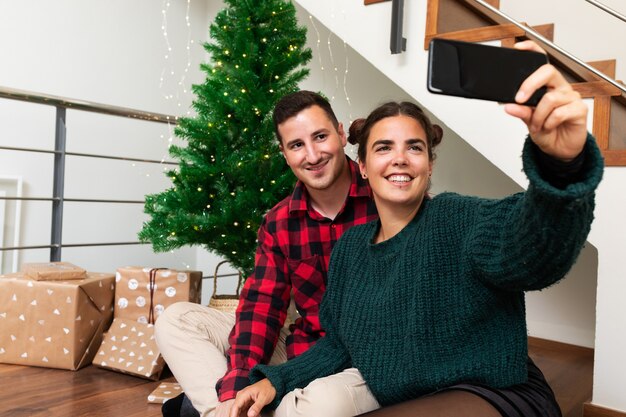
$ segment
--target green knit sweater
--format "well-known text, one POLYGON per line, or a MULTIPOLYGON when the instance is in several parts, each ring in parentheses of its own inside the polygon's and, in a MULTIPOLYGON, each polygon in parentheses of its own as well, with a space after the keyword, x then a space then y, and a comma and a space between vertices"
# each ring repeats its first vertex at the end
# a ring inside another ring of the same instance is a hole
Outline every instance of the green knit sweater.
POLYGON ((593 217, 594 191, 602 176, 603 162, 593 138, 589 136, 585 149, 584 175, 581 181, 559 189, 542 180, 534 160, 534 145, 527 141, 523 154, 524 169, 530 181, 527 191, 499 200, 492 200, 446 193, 425 201, 415 217, 397 236, 378 244, 372 244, 379 227, 378 221, 351 228, 339 240, 331 256, 327 289, 320 310, 320 320, 327 333, 310 350, 280 366, 257 365, 250 374, 252 383, 267 376, 277 391, 277 397, 270 407, 276 407, 284 395, 295 388, 302 388, 315 379, 339 372, 348 367, 357 367, 381 405, 395 404, 461 382, 481 383, 497 388, 525 382, 527 378, 527 332, 525 318, 524 291, 542 289, 560 280, 574 263, 587 237, 593 217))

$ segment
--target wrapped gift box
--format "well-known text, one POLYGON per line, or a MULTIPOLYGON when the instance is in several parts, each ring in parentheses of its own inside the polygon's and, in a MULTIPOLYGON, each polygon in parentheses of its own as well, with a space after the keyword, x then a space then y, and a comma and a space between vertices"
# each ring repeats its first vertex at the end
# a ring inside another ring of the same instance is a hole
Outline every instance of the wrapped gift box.
POLYGON ((179 383, 175 382, 162 382, 154 391, 149 394, 148 398, 148 403, 162 404, 171 399, 177 396, 183 392, 183 391, 179 383))
POLYGON ((6 363, 76 370, 91 362, 101 342, 103 333, 111 322, 113 312, 114 274, 88 273, 86 279, 66 281, 37 281, 27 278, 21 274, 0 275, 0 362, 6 363))
POLYGON ((22 265, 21 271, 27 277, 36 280, 44 280, 48 281, 53 280, 63 280, 82 279, 86 278, 86 270, 70 263, 64 262, 49 262, 47 263, 26 263, 22 265))
POLYGON ((143 323, 153 323, 167 306, 179 301, 200 302, 202 275, 201 271, 180 271, 162 268, 131 267, 118 268, 116 275, 115 308, 115 318, 122 318, 134 320, 143 323))
POLYGON ((105 335, 99 350, 92 361, 94 365, 104 368, 153 380, 158 380, 165 365, 165 361, 160 354, 154 336, 154 325, 141 323, 128 319, 115 318, 111 326, 105 335))

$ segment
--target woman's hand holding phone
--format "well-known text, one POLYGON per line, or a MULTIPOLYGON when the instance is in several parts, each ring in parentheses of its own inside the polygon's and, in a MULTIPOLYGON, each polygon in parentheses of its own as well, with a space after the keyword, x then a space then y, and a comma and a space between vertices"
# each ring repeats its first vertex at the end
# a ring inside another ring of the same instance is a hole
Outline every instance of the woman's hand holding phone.
MULTIPOLYGON (((588 110, 579 93, 575 91, 558 70, 549 64, 542 66, 524 80, 515 97, 515 101, 521 104, 505 104, 505 111, 509 114, 522 120, 528 128, 531 138, 544 153, 563 161, 569 161, 575 158, 583 149, 587 135, 587 114, 588 110), (541 87, 546 87, 547 91, 535 107, 521 105, 541 87)), ((537 44, 531 41, 516 43, 515 48, 521 50, 528 50, 545 53, 537 44)))

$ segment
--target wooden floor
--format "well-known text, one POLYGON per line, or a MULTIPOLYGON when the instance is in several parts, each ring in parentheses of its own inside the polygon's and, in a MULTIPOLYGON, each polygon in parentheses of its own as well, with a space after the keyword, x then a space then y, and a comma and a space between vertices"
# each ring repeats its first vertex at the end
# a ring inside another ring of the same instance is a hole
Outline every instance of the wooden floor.
MULTIPOLYGON (((159 382, 150 381, 90 366, 75 372, 59 370, 0 364, 0 417, 9 417, 43 416, 50 417, 160 417, 160 405, 147 404, 147 396, 158 386, 159 382)), ((529 344, 531 356, 543 371, 554 390, 565 417, 582 417, 582 404, 591 398, 593 363, 593 350, 540 340, 532 339, 529 344)), ((170 377, 166 375, 165 380, 174 380, 170 377)))

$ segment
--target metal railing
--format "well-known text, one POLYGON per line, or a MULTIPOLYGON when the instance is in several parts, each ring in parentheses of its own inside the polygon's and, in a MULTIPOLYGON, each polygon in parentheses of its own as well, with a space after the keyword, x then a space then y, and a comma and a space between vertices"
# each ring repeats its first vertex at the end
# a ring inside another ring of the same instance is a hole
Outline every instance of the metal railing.
POLYGON ((626 87, 615 80, 594 68, 563 49, 536 31, 529 27, 524 25, 482 0, 463 0, 467 3, 477 5, 482 10, 486 10, 491 15, 504 20, 512 24, 525 31, 532 38, 537 40, 550 49, 565 57, 596 76, 609 83, 620 90, 622 94, 626 93, 626 87))
POLYGON ((585 0, 589 3, 595 6, 621 20, 626 23, 626 16, 603 4, 595 0, 585 0))
POLYGON ((4 150, 54 154, 53 193, 52 197, 22 197, 0 196, 1 200, 40 201, 50 201, 52 205, 51 239, 49 245, 0 247, 0 251, 12 251, 34 249, 50 249, 50 261, 60 261, 62 247, 112 246, 141 244, 141 242, 124 242, 76 243, 68 244, 62 242, 63 207, 65 202, 115 203, 132 204, 144 204, 144 200, 79 199, 81 198, 64 198, 65 172, 65 156, 74 156, 151 163, 178 165, 174 162, 83 153, 66 152, 66 110, 69 109, 129 118, 173 125, 177 124, 177 118, 173 116, 78 100, 14 89, 0 86, 0 98, 15 100, 56 107, 55 126, 55 145, 54 150, 0 146, 4 150))

